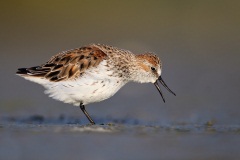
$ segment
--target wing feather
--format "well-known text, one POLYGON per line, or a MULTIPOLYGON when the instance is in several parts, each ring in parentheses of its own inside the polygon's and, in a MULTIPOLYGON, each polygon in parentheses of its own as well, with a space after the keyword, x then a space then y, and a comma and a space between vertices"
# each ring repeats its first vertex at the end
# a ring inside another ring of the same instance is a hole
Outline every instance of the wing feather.
POLYGON ((78 77, 82 75, 87 70, 92 67, 97 67, 102 60, 107 59, 107 54, 97 47, 93 45, 83 47, 72 50, 66 51, 58 54, 54 56, 48 61, 44 64, 39 66, 27 68, 19 68, 17 74, 24 76, 30 76, 46 78, 47 79, 54 82, 63 81, 67 79, 73 79, 78 77))

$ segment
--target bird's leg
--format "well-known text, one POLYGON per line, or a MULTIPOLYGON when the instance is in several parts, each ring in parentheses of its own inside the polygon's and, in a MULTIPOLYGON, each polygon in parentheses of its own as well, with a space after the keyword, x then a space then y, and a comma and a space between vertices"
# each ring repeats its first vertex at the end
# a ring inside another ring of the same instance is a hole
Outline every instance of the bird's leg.
POLYGON ((80 103, 80 108, 85 115, 87 117, 91 124, 95 124, 95 123, 90 116, 86 110, 84 105, 82 104, 84 103, 80 103))

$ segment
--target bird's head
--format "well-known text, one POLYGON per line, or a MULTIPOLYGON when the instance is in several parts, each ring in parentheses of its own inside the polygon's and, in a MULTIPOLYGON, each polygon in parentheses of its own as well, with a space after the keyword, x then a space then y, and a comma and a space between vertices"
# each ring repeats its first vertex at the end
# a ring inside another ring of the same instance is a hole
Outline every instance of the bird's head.
POLYGON ((136 65, 134 73, 132 78, 133 78, 134 81, 142 83, 153 83, 156 87, 160 94, 164 102, 165 102, 164 96, 163 95, 160 89, 158 82, 159 82, 171 93, 175 95, 176 95, 173 91, 172 92, 163 80, 161 76, 162 70, 162 64, 160 60, 155 54, 149 53, 144 53, 146 54, 141 54, 136 56, 136 65))

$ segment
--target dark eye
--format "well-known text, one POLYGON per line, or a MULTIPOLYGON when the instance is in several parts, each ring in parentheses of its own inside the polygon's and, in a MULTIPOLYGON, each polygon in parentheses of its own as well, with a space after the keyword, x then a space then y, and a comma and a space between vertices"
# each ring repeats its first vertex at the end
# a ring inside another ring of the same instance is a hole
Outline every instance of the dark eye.
POLYGON ((152 67, 151 68, 152 71, 156 71, 156 68, 152 67))

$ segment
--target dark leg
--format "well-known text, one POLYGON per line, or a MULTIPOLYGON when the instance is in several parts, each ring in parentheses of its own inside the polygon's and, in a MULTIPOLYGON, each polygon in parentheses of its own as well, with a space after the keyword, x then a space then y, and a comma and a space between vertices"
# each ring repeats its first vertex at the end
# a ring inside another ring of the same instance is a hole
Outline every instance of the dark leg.
POLYGON ((87 117, 91 124, 95 124, 95 123, 85 109, 85 107, 81 102, 80 104, 80 108, 85 115, 87 117))

